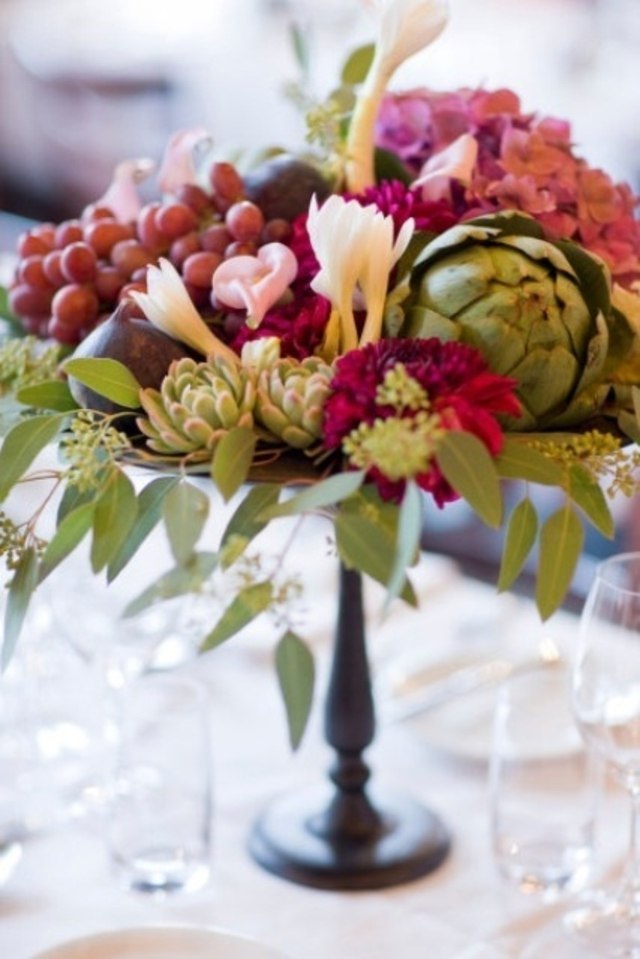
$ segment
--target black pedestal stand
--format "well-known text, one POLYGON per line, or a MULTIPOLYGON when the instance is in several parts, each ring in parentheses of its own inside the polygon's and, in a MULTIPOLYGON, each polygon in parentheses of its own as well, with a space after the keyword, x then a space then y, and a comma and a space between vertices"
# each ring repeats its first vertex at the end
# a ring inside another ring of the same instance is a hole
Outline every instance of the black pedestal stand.
POLYGON ((327 740, 338 755, 329 775, 335 786, 287 796, 273 803, 257 821, 250 839, 250 853, 264 868, 295 883, 327 889, 373 889, 404 883, 435 870, 445 858, 450 848, 450 836, 440 819, 421 805, 401 795, 373 790, 371 797, 365 786, 371 772, 361 755, 374 738, 374 710, 366 651, 361 576, 341 566, 339 607, 333 664, 326 705, 325 732, 327 740))

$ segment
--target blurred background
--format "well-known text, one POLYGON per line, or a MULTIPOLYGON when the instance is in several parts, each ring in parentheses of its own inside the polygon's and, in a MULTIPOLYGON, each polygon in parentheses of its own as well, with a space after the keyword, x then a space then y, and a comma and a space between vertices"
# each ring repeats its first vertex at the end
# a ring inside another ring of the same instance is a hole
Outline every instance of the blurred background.
MULTIPOLYGON (((300 145, 304 131, 300 117, 282 92, 286 83, 299 78, 288 27, 295 20, 309 37, 313 91, 322 97, 330 91, 350 47, 372 39, 371 23, 359 0, 67 0, 0 0, 0 209, 45 220, 71 216, 106 188, 115 162, 134 155, 159 158, 168 135, 177 128, 195 125, 208 128, 221 149, 300 145)), ((635 82, 640 44, 640 11, 635 0, 451 0, 451 25, 433 47, 412 59, 397 75, 395 86, 425 85, 445 90, 460 85, 510 86, 520 93, 525 109, 571 118, 579 153, 640 189, 640 85, 635 82)))

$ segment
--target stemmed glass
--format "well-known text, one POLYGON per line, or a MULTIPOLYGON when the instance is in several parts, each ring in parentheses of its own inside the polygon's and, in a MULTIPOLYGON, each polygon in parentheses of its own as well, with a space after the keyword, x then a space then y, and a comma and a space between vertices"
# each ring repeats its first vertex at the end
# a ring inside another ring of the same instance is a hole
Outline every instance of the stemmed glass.
POLYGON ((598 893, 570 913, 565 920, 567 927, 600 956, 640 959, 640 552, 615 555, 599 566, 587 598, 581 620, 579 651, 574 669, 573 702, 576 717, 587 747, 604 760, 629 793, 632 809, 630 836, 626 867, 620 887, 612 894, 598 893))

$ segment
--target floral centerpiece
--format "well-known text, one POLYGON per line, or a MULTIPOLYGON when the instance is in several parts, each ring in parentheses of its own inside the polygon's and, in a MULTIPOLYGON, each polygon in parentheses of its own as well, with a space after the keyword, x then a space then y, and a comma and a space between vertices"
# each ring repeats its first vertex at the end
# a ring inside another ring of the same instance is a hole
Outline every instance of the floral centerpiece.
POLYGON ((608 495, 636 493, 637 453, 627 448, 638 436, 640 228, 634 215, 638 197, 575 154, 566 122, 523 112, 510 90, 389 91, 389 81, 399 64, 435 39, 448 21, 446 0, 367 0, 378 30, 376 44, 349 57, 340 86, 324 104, 309 104, 309 146, 298 155, 276 154, 245 170, 218 157, 196 165, 195 150, 207 137, 203 130, 180 131, 170 142, 158 173, 159 200, 142 203, 137 185, 152 169, 147 161, 123 161, 106 193, 75 220, 36 226, 18 241, 19 262, 7 295, 15 333, 0 350, 0 387, 7 430, 0 454, 0 502, 34 475, 33 462, 46 444, 58 443, 61 465, 47 473, 62 496, 52 537, 46 543, 39 532, 40 509, 24 523, 0 515, 0 548, 9 571, 3 661, 12 654, 32 592, 88 536, 94 574, 118 577, 154 526, 164 520, 175 564, 131 604, 128 612, 200 588, 213 574, 239 567, 238 587, 201 646, 211 650, 264 612, 275 611, 285 623, 276 656, 294 744, 301 736, 311 702, 313 663, 303 640, 286 622, 287 589, 266 570, 244 563, 255 536, 276 519, 319 510, 332 520, 337 554, 344 566, 376 578, 395 597, 415 603, 409 568, 419 560, 424 496, 442 506, 462 496, 489 527, 507 526, 498 586, 508 589, 538 543, 537 603, 543 618, 551 615, 565 597, 582 547, 585 522, 613 536, 608 495), (225 500, 245 489, 215 552, 199 545, 210 500, 189 478, 192 473, 208 474, 225 500), (556 488, 562 496, 557 510, 541 524, 527 487, 533 483, 556 488), (160 470, 138 495, 126 471, 134 462, 160 470), (522 487, 522 497, 507 518, 503 511, 503 481, 522 487))

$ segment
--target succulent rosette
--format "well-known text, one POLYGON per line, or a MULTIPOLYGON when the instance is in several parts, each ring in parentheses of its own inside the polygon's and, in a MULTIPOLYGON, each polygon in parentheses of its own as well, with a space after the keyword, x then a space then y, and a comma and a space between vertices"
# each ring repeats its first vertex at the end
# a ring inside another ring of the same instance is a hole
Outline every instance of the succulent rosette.
POLYGON ((411 267, 411 295, 404 305, 406 320, 400 334, 410 337, 429 337, 466 342, 479 349, 493 372, 514 378, 523 410, 513 428, 520 430, 575 429, 602 412, 611 393, 612 377, 629 353, 636 334, 628 318, 613 305, 609 271, 603 262, 571 242, 550 242, 534 220, 517 214, 503 214, 472 220, 452 228, 425 246, 411 267))

